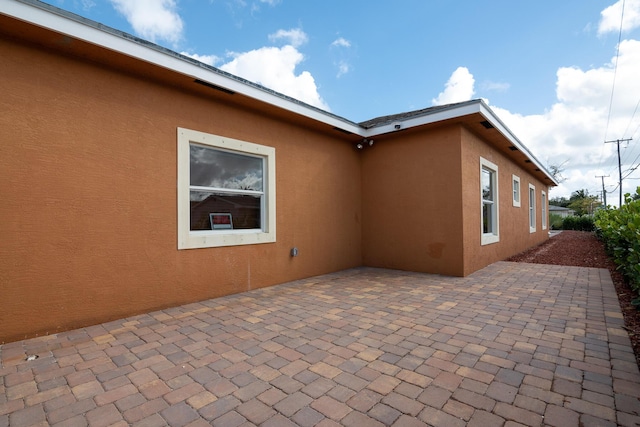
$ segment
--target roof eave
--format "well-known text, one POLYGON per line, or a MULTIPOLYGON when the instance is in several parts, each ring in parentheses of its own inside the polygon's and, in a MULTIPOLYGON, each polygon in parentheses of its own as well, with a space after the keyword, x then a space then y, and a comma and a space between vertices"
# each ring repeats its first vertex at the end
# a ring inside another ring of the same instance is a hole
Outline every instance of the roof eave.
POLYGON ((326 124, 344 132, 368 138, 388 133, 474 114, 480 114, 531 161, 534 165, 556 185, 559 184, 548 171, 482 100, 472 100, 433 111, 427 111, 423 114, 409 117, 366 129, 359 124, 256 84, 170 50, 55 7, 36 0, 3 0, 0 4, 0 13, 10 16, 14 18, 137 59, 239 94, 313 120, 326 124))
POLYGON ((130 57, 186 75, 206 83, 224 88, 228 90, 314 120, 322 122, 346 132, 361 134, 362 128, 357 124, 346 119, 228 73, 150 42, 137 38, 126 33, 97 23, 74 14, 36 0, 3 0, 0 4, 1 13, 46 29, 93 44, 130 57))
POLYGON ((547 169, 529 150, 486 104, 481 99, 480 101, 481 113, 486 120, 506 138, 510 141, 509 142, 525 155, 532 163, 538 169, 551 181, 553 186, 558 186, 559 182, 555 178, 547 169))
POLYGON ((555 186, 560 185, 557 181, 546 168, 493 112, 482 99, 478 99, 456 104, 452 104, 449 108, 439 109, 433 112, 426 110, 423 114, 404 119, 399 119, 384 123, 380 125, 369 128, 364 131, 364 136, 368 138, 372 138, 377 136, 415 127, 427 125, 458 118, 474 114, 480 114, 505 138, 515 147, 527 157, 553 184, 555 186))
POLYGON ((482 102, 479 100, 472 100, 467 102, 458 104, 451 104, 450 106, 434 111, 425 110, 424 114, 414 116, 404 119, 398 119, 368 128, 364 132, 364 137, 373 137, 393 132, 404 129, 431 124, 472 114, 481 112, 479 105, 482 102))

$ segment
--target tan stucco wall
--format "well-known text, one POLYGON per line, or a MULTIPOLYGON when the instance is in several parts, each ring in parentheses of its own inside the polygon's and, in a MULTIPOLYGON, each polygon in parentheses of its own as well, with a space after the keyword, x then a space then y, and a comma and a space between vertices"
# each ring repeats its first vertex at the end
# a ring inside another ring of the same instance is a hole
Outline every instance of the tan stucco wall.
POLYGON ((463 208, 464 252, 464 275, 467 275, 494 262, 504 259, 542 242, 548 238, 548 220, 546 229, 542 230, 541 191, 546 191, 548 204, 549 193, 548 187, 524 169, 513 162, 500 152, 489 146, 477 135, 462 127, 462 187, 464 204, 463 208), (481 233, 480 166, 480 156, 498 166, 499 214, 499 242, 481 246, 481 233), (536 199, 536 233, 529 233, 529 183, 535 185, 536 199), (520 190, 521 200, 520 207, 513 207, 512 175, 520 176, 520 190))
POLYGON ((463 275, 462 203, 460 127, 443 127, 428 131, 404 131, 382 138, 372 147, 363 149, 362 183, 363 201, 363 262, 368 266, 453 275, 463 275))
MULTIPOLYGON (((514 164, 506 147, 497 149, 481 138, 477 115, 376 137, 375 145, 358 152, 354 147, 358 137, 337 132, 331 126, 237 94, 232 95, 195 84, 191 78, 34 27, 23 33, 20 23, 0 17, 0 198, 0 302, 0 343, 84 326, 184 303, 206 299, 362 265, 440 274, 463 276, 543 241, 548 233, 541 226, 540 192, 549 190, 529 173, 522 157, 514 164), (177 250, 177 131, 180 127, 269 146, 276 148, 277 242, 268 244, 187 250, 177 250), (500 214, 500 242, 480 246, 480 156, 499 166, 500 214), (537 231, 528 233, 528 183, 536 185, 537 231), (521 176, 521 208, 512 207, 511 174, 521 176), (39 41, 37 46, 15 41, 24 37, 39 41), (290 258, 290 248, 298 247, 299 257, 290 258)), ((505 142, 492 130, 494 143, 505 142)))
POLYGON ((282 117, 270 117, 257 108, 235 108, 227 94, 199 95, 96 64, 0 38, 0 189, 0 302, 0 343, 128 316, 162 307, 224 295, 361 265, 360 155, 351 144, 282 117), (277 243, 271 244, 177 251, 176 194, 176 127, 182 127, 275 147, 277 176, 277 243), (291 259, 289 250, 298 246, 299 256, 291 259))
POLYGON ((459 124, 437 128, 402 132, 384 138, 363 152, 363 263, 369 266, 461 276, 465 276, 490 264, 518 253, 547 239, 548 229, 542 230, 541 190, 549 196, 548 187, 478 136, 459 124), (481 246, 480 157, 497 164, 499 171, 499 224, 500 242, 481 246), (529 233, 528 186, 530 182, 536 187, 536 233, 529 233), (512 198, 512 178, 514 174, 521 178, 521 207, 514 208, 512 198))

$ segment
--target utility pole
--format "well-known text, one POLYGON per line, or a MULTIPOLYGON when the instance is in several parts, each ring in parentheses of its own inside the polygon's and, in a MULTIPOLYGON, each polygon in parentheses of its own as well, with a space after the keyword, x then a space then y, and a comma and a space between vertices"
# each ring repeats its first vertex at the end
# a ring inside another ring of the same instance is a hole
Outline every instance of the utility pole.
POLYGON ((618 166, 619 172, 619 208, 622 207, 622 179, 621 164, 620 147, 620 143, 623 142, 627 142, 631 141, 631 137, 627 139, 620 139, 608 141, 605 141, 605 145, 607 143, 617 143, 618 166))
POLYGON ((607 207, 606 196, 606 192, 604 182, 604 177, 609 177, 608 175, 606 176, 596 176, 596 178, 601 178, 602 182, 602 193, 604 206, 605 210, 607 207))

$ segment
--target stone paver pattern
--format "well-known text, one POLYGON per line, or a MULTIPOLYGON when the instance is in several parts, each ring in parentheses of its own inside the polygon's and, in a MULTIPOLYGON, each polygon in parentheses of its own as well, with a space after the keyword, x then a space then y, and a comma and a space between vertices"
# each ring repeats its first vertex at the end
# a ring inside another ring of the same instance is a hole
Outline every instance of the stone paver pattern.
POLYGON ((640 424, 640 377, 608 270, 518 263, 498 262, 465 278, 366 268, 359 268, 140 315, 95 326, 0 346, 0 426, 253 426, 543 426, 632 426, 640 424))

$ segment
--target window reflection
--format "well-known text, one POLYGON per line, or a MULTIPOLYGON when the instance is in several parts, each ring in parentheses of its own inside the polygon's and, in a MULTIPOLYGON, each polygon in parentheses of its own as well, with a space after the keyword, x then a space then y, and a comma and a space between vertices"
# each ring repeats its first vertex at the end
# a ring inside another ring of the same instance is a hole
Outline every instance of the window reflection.
POLYGON ((190 185, 195 186, 243 190, 263 191, 263 162, 262 158, 248 156, 191 144, 190 149, 190 185))
POLYGON ((263 158, 226 151, 194 144, 190 144, 190 230, 235 229, 261 229, 263 188, 263 158), (213 218, 223 217, 228 221, 228 227, 214 224, 213 218))
POLYGON ((190 191, 191 221, 191 230, 212 230, 210 213, 227 213, 231 214, 233 229, 261 229, 260 216, 261 197, 252 195, 214 193, 198 191, 190 191))
POLYGON ((486 169, 482 169, 482 184, 483 200, 493 200, 492 185, 492 172, 486 169))

